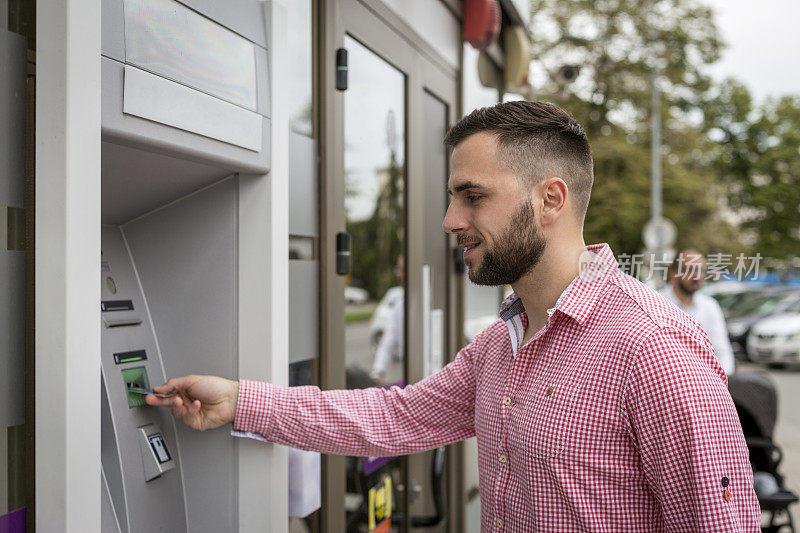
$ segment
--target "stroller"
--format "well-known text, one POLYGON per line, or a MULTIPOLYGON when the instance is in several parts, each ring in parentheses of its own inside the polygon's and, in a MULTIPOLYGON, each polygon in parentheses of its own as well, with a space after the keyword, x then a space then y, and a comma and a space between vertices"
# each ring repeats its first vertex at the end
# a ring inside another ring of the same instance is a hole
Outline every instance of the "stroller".
POLYGON ((784 487, 784 478, 778 470, 783 457, 781 449, 773 442, 773 434, 777 417, 777 393, 774 385, 768 376, 762 374, 746 373, 729 376, 729 390, 738 414, 749 451, 749 455, 754 474, 754 487, 763 513, 768 513, 769 523, 761 528, 764 533, 780 532, 782 528, 787 528, 791 533, 795 531, 789 507, 798 501, 798 496, 784 487))

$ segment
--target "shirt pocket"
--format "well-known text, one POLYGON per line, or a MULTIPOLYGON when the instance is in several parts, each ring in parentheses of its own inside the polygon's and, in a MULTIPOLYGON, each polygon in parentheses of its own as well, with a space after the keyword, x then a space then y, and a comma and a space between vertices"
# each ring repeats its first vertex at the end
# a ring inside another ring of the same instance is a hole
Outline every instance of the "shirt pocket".
POLYGON ((551 458, 561 454, 568 445, 573 434, 577 395, 574 384, 564 384, 553 383, 538 385, 522 398, 517 405, 518 409, 512 410, 510 438, 511 443, 522 455, 537 458, 551 458))

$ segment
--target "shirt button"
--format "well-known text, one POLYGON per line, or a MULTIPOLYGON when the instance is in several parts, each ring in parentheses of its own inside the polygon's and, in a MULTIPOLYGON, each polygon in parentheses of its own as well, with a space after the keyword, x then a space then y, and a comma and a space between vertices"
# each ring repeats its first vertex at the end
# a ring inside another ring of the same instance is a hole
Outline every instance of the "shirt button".
POLYGON ((500 454, 499 457, 499 461, 504 464, 507 463, 507 456, 504 454, 500 454))
POLYGON ((511 398, 507 396, 502 399, 502 404, 507 406, 511 404, 512 402, 511 398))
POLYGON ((503 520, 499 518, 497 518, 495 523, 498 527, 502 527, 503 523, 503 520))
POLYGON ((552 395, 554 391, 554 388, 551 386, 546 389, 545 394, 548 396, 552 395))

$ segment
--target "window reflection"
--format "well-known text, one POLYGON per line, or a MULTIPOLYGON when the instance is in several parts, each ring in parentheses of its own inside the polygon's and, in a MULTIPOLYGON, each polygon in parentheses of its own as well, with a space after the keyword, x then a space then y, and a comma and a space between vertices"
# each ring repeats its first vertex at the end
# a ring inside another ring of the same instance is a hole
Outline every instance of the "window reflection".
MULTIPOLYGON (((404 272, 402 253, 404 245, 405 137, 405 76, 351 37, 345 36, 345 44, 349 58, 349 89, 344 93, 345 127, 345 203, 346 227, 352 238, 351 271, 345 288, 346 314, 345 349, 347 387, 362 388, 405 381, 403 372, 404 272)), ((389 458, 347 458, 347 491, 348 531, 364 530, 367 504, 363 491, 393 478, 395 484, 400 478, 398 465, 389 458)))
POLYGON ((381 384, 402 380, 403 275, 402 258, 404 231, 405 117, 405 76, 348 35, 344 41, 349 54, 350 73, 349 88, 345 95, 345 208, 348 232, 352 237, 352 267, 345 294, 348 304, 346 342, 347 363, 350 373, 369 376, 381 384), (385 345, 390 338, 397 340, 392 346, 380 346, 382 337, 385 345))

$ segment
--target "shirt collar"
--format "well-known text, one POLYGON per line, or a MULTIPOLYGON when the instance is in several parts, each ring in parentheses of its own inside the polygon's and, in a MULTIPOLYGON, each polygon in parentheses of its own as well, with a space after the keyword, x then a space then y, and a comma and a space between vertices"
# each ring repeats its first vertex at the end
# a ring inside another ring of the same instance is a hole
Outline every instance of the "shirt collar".
MULTIPOLYGON (((581 272, 560 296, 554 309, 571 317, 580 324, 584 323, 597 303, 602 290, 611 275, 617 272, 618 264, 608 244, 602 243, 587 246, 588 253, 581 259, 581 272)), ((521 300, 513 292, 501 305, 499 315, 506 322, 525 310, 521 300)))

